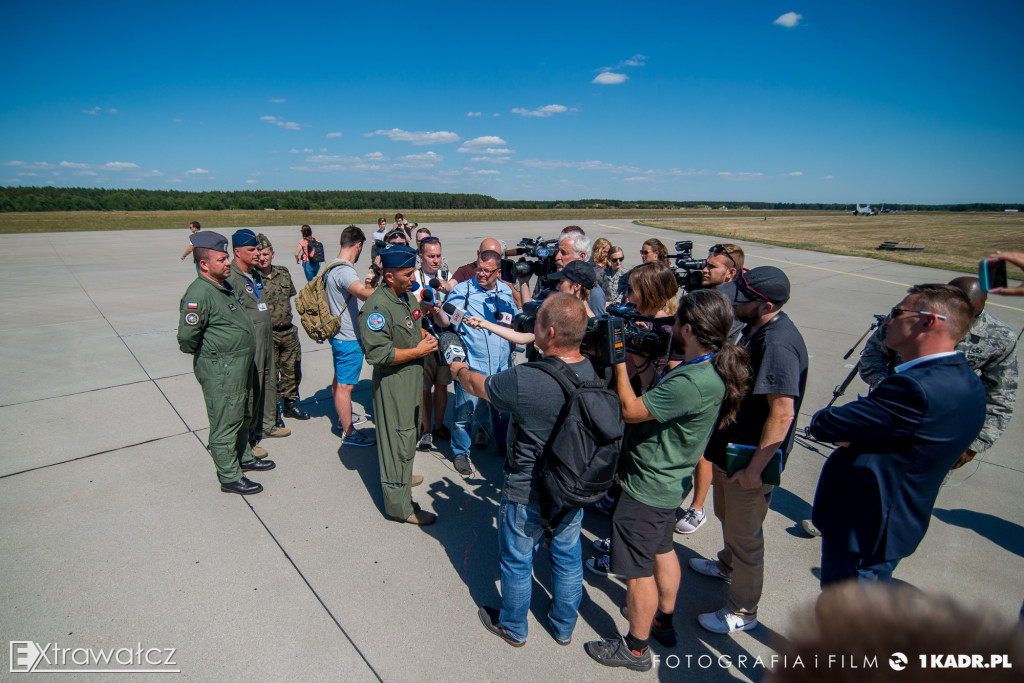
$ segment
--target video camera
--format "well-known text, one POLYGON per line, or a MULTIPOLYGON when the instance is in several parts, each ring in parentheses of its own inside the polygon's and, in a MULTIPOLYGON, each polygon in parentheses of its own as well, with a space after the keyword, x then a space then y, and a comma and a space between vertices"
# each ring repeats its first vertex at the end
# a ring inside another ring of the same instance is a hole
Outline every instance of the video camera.
POLYGON ((515 282, 517 277, 528 277, 535 275, 541 278, 557 270, 554 257, 557 252, 558 239, 543 240, 540 236, 536 238, 522 238, 516 248, 505 250, 505 256, 521 256, 517 261, 503 257, 501 264, 501 279, 507 282, 515 282))
POLYGON ((693 241, 676 241, 674 247, 677 253, 669 255, 669 258, 675 258, 675 264, 671 268, 678 285, 685 290, 690 291, 701 288, 703 280, 703 270, 707 263, 706 259, 693 259, 692 255, 693 241))
MULTIPOLYGON (((601 368, 624 362, 627 352, 647 358, 659 358, 667 353, 671 335, 661 327, 667 320, 637 314, 632 303, 624 306, 612 307, 606 315, 597 316, 590 319, 581 344, 581 352, 589 357, 596 367, 601 368), (651 323, 651 328, 637 323, 651 323)), ((532 301, 523 304, 522 311, 512 319, 512 329, 521 333, 535 333, 536 317, 542 302, 532 301)))

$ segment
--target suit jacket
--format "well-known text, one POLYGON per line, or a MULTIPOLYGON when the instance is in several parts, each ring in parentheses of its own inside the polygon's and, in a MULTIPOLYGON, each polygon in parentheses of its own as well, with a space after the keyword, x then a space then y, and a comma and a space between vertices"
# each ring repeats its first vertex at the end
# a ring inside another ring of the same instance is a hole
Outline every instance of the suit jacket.
POLYGON ((980 432, 985 418, 985 388, 960 354, 925 361, 885 379, 866 397, 844 405, 817 412, 808 430, 815 438, 832 442, 851 442, 849 447, 840 447, 830 455, 822 470, 814 500, 812 521, 831 542, 844 544, 850 552, 879 561, 903 558, 913 553, 925 535, 937 494, 947 472, 980 432))

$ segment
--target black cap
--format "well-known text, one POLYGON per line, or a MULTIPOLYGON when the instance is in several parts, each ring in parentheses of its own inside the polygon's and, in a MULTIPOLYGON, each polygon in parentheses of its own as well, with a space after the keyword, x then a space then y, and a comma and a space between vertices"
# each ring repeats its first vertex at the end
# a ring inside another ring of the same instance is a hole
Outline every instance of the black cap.
POLYGON ((587 289, 592 289, 595 284, 596 280, 593 266, 583 261, 574 260, 564 266, 562 270, 548 275, 548 280, 554 280, 564 278, 568 279, 581 285, 587 289))
POLYGON ((761 266, 741 273, 736 280, 718 287, 718 291, 733 303, 741 304, 753 301, 767 301, 779 305, 785 304, 790 299, 790 281, 783 271, 773 266, 761 266))

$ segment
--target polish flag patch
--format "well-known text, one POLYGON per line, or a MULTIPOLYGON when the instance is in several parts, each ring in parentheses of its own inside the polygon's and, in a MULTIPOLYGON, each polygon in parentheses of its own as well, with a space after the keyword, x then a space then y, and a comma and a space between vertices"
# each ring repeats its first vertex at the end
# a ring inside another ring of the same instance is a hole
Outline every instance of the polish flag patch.
POLYGON ((190 309, 198 309, 198 304, 196 303, 188 302, 187 304, 187 308, 190 309))

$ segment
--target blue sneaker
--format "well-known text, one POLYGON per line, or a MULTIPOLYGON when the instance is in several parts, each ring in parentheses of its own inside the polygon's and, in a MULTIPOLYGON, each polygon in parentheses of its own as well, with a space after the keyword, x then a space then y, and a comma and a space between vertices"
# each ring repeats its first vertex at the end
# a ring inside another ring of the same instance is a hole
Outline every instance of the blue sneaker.
POLYGON ((350 446, 367 447, 375 445, 376 441, 376 436, 354 428, 352 434, 342 436, 342 444, 346 446, 350 446))

